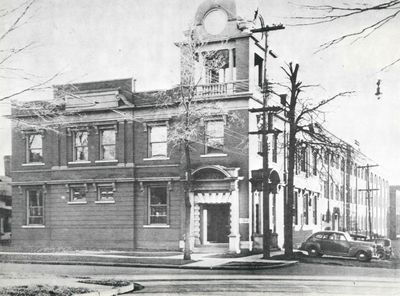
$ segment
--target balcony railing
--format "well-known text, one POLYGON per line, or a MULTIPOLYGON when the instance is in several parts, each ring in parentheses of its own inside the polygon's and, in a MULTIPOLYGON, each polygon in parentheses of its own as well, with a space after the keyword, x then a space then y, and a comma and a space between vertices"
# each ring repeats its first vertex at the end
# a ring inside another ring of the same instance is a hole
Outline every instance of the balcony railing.
POLYGON ((247 92, 249 91, 249 81, 247 80, 236 80, 236 81, 220 83, 214 83, 197 85, 195 93, 196 96, 214 96, 229 95, 247 92))

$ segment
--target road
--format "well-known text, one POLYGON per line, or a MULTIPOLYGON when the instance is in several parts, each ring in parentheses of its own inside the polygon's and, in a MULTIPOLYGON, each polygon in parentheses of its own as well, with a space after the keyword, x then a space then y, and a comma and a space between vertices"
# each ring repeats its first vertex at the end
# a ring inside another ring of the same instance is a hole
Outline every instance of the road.
POLYGON ((168 269, 107 267, 90 266, 52 265, 26 264, 0 264, 0 286, 46 283, 64 285, 75 281, 80 278, 104 279, 108 278, 130 280, 143 285, 144 289, 131 294, 164 295, 175 295, 179 294, 194 295, 258 295, 262 294, 279 295, 400 295, 400 271, 391 269, 350 267, 309 264, 299 264, 291 267, 266 270, 248 270, 232 271, 168 269))

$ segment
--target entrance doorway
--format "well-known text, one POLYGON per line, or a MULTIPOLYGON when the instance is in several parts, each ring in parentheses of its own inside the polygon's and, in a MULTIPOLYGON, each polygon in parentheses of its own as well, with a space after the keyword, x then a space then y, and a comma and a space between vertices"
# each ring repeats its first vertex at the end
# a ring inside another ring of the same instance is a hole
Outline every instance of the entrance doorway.
POLYGON ((339 229, 339 214, 337 213, 335 213, 331 216, 333 216, 332 219, 332 226, 333 230, 334 230, 338 231, 339 229))
POLYGON ((202 244, 215 243, 229 243, 230 225, 230 204, 204 204, 202 207, 202 211, 201 236, 202 244))

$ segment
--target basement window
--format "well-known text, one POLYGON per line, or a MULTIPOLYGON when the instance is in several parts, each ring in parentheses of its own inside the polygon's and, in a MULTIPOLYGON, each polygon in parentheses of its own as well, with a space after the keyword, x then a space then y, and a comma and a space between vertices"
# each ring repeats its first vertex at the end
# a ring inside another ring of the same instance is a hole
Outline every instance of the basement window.
POLYGON ((115 201, 114 196, 115 188, 115 184, 98 184, 97 187, 97 199, 96 203, 114 203, 115 201))
POLYGON ((87 186, 85 185, 70 185, 70 203, 87 203, 86 196, 87 191, 87 186))

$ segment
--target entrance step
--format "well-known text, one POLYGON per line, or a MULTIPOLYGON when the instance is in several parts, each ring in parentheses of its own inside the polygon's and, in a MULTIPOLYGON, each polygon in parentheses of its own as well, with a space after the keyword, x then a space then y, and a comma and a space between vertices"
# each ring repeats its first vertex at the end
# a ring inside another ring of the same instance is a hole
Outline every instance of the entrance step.
POLYGON ((214 244, 201 245, 195 246, 193 250, 195 254, 196 253, 225 253, 228 251, 229 245, 228 243, 212 243, 214 244))

